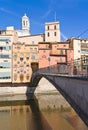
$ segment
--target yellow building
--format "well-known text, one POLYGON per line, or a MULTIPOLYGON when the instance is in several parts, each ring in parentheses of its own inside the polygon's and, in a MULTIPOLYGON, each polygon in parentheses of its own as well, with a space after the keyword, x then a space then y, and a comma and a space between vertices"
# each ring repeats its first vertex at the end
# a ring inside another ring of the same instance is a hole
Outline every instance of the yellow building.
POLYGON ((25 83, 30 81, 32 73, 32 71, 30 59, 30 54, 29 50, 30 46, 29 45, 25 45, 25 43, 17 42, 18 43, 13 43, 13 53, 12 51, 13 59, 12 58, 13 62, 12 67, 13 65, 12 70, 12 82, 15 83, 25 83))

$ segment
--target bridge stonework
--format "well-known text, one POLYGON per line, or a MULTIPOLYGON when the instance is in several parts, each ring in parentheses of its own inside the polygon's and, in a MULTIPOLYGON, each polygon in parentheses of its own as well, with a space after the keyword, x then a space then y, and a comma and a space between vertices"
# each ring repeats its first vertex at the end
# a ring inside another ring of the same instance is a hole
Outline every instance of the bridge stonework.
POLYGON ((76 111, 79 115, 84 121, 88 126, 88 81, 78 79, 74 78, 66 77, 51 76, 47 75, 48 76, 45 76, 48 80, 54 84, 55 86, 62 94, 67 100, 76 111))
POLYGON ((84 80, 76 77, 62 76, 58 75, 46 74, 42 73, 44 74, 40 74, 36 73, 36 76, 35 74, 34 78, 38 76, 39 75, 43 75, 40 77, 44 77, 52 83, 57 89, 65 98, 75 110, 87 125, 88 125, 88 80, 84 80))

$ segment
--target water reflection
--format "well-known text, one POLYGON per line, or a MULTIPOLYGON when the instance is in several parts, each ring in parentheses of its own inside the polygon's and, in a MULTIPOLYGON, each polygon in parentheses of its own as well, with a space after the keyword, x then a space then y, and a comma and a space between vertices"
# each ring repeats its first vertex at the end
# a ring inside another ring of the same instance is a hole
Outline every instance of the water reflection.
POLYGON ((70 106, 64 99, 61 95, 57 94, 53 95, 38 95, 34 96, 28 101, 14 101, 0 102, 0 130, 37 130, 88 130, 88 128, 78 116, 75 112, 70 106))

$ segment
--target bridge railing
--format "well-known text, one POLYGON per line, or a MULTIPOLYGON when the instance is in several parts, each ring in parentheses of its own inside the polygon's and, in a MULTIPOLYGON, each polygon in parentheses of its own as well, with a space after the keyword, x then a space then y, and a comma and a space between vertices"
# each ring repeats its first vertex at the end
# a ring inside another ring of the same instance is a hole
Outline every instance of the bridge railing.
POLYGON ((87 60, 82 59, 78 59, 76 60, 67 62, 67 64, 59 64, 59 63, 54 65, 39 69, 40 74, 41 73, 45 73, 58 74, 71 75, 80 76, 86 78, 88 78, 88 60, 86 59, 87 60))

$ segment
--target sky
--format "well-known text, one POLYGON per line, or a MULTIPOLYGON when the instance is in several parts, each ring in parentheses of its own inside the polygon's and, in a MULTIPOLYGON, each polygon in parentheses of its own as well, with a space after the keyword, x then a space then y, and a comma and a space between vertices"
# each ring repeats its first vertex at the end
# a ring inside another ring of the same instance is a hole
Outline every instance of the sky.
POLYGON ((77 37, 79 36, 83 38, 88 38, 88 0, 16 0, 0 0, 0 30, 5 30, 7 26, 14 26, 15 30, 17 30, 21 29, 21 20, 22 16, 26 13, 30 20, 30 25, 31 33, 32 35, 37 34, 44 33, 45 29, 44 25, 45 25, 46 22, 50 22, 59 21, 60 23, 60 27, 61 35, 62 39, 67 39, 71 37, 77 37))

